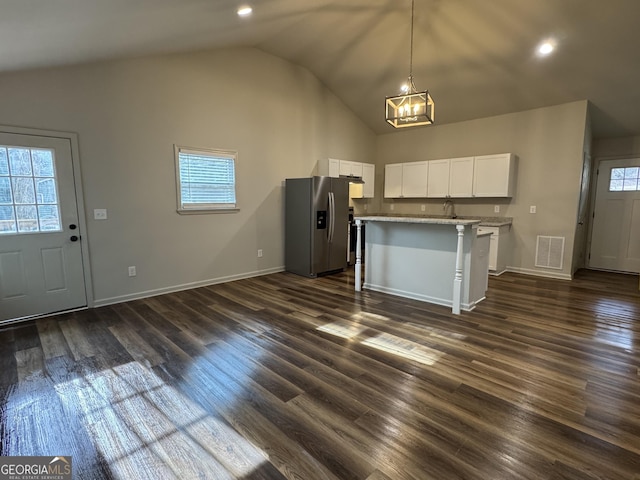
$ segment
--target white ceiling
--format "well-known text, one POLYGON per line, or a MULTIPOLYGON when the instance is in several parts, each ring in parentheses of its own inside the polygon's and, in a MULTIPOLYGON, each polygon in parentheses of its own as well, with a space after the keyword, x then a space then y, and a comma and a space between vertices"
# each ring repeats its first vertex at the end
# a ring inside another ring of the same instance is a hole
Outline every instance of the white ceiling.
MULTIPOLYGON (((242 0, 0 0, 0 71, 6 71, 160 53, 233 46, 253 46, 308 68, 378 134, 393 131, 384 121, 384 96, 396 94, 409 73, 410 9, 412 0, 247 0, 255 9, 250 18, 239 18, 235 13, 242 0)), ((436 123, 443 124, 586 99, 594 103, 593 124, 595 137, 640 135, 640 0, 427 0, 416 0, 413 72, 418 90, 428 89, 436 101, 436 123), (533 53, 539 41, 551 36, 558 40, 557 53, 542 60, 533 53)))

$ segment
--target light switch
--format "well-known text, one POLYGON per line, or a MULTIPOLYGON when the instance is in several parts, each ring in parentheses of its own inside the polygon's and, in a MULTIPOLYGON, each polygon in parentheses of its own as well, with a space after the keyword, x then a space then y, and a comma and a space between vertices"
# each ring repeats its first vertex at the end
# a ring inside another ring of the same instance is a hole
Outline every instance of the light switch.
POLYGON ((530 212, 531 214, 535 214, 537 211, 537 210, 536 206, 530 206, 530 212))
POLYGON ((108 218, 107 215, 107 210, 105 209, 94 209, 94 219, 97 220, 105 220, 108 218))

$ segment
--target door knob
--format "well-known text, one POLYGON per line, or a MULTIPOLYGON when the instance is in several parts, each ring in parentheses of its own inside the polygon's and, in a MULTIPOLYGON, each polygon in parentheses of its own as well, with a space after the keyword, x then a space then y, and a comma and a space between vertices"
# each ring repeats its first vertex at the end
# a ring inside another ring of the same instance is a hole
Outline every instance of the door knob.
POLYGON ((75 242, 79 240, 79 237, 75 235, 73 235, 70 237, 70 241, 75 242))
POLYGON ((70 230, 75 230, 77 227, 77 225, 75 224, 70 224, 69 227, 70 230))

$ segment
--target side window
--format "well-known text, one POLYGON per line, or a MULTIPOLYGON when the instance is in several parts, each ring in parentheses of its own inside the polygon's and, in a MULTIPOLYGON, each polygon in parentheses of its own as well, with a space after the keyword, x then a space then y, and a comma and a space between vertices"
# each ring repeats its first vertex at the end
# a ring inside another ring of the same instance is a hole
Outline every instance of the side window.
POLYGON ((60 219, 60 212, 53 150, 47 149, 0 145, 0 234, 12 234, 46 232, 58 232, 62 230, 60 219))
POLYGON ((185 213, 228 212, 237 210, 236 195, 236 183, 235 166, 238 152, 221 150, 198 149, 175 146, 175 156, 177 181, 178 213, 185 213))
POLYGON ((609 191, 636 191, 640 190, 640 167, 627 167, 625 168, 612 168, 611 171, 609 191))

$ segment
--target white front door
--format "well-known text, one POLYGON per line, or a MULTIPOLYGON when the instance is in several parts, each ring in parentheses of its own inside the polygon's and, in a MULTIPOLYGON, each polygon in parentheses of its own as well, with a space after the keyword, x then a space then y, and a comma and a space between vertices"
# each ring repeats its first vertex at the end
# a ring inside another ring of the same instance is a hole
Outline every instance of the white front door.
POLYGON ((601 161, 599 169, 596 193, 595 214, 593 223, 592 238, 589 266, 593 268, 629 272, 640 272, 640 159, 630 159, 601 161))
POLYGON ((25 317, 45 314, 87 306, 76 196, 75 191, 71 144, 69 139, 8 133, 0 133, 0 323, 25 317))

